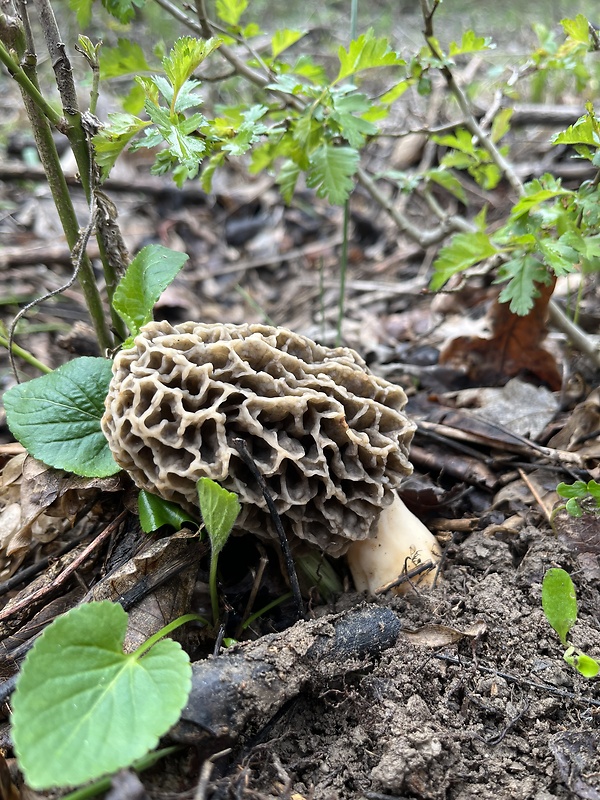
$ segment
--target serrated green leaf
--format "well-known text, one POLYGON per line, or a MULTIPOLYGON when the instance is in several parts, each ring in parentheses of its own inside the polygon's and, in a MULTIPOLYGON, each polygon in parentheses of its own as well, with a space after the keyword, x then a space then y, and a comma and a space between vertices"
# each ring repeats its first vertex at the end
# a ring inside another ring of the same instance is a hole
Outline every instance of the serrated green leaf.
POLYGON ((530 213, 543 203, 561 196, 572 196, 575 194, 568 190, 560 188, 555 190, 547 189, 541 189, 532 192, 520 198, 511 211, 511 217, 517 219, 530 213))
POLYGON ((144 52, 139 44, 124 38, 119 38, 116 47, 103 47, 100 52, 100 79, 104 80, 124 75, 137 74, 150 70, 144 52))
POLYGON ((405 65, 405 61, 396 53, 390 49, 389 43, 386 37, 377 38, 372 28, 350 43, 348 50, 341 46, 338 51, 338 56, 340 63, 340 69, 334 83, 338 82, 350 76, 371 68, 398 65, 405 65))
POLYGON ((380 97, 380 103, 386 105, 390 105, 405 93, 408 88, 412 85, 412 81, 408 79, 403 79, 380 97))
POLYGON ((82 357, 68 362, 51 373, 13 387, 6 392, 3 399, 9 428, 17 440, 37 459, 52 467, 88 477, 105 477, 116 473, 121 469, 115 462, 101 429, 100 421, 104 413, 104 404, 112 374, 112 362, 104 358, 82 357))
POLYGON ((434 274, 429 287, 436 292, 456 273, 464 270, 496 254, 498 251, 486 233, 479 231, 471 233, 460 233, 455 235, 447 246, 443 247, 433 265, 434 274))
POLYGON ((466 205, 467 201, 465 190, 455 174, 442 168, 435 168, 430 170, 426 173, 426 177, 444 188, 461 202, 466 205))
POLYGON ((366 137, 377 133, 377 127, 371 122, 363 119, 360 115, 370 111, 371 105, 364 94, 353 92, 349 94, 341 94, 332 93, 332 109, 329 115, 329 119, 338 125, 340 135, 345 138, 352 148, 359 149, 364 145, 366 137))
POLYGON ((475 141, 472 134, 466 128, 458 128, 455 133, 432 137, 435 142, 440 145, 452 148, 460 152, 473 156, 475 155, 475 141))
POLYGON ((107 180, 111 169, 119 156, 132 140, 148 123, 129 113, 108 114, 109 124, 100 130, 92 139, 97 163, 101 170, 101 181, 107 180))
POLYGON ((185 82, 205 59, 220 46, 221 40, 215 37, 205 40, 187 36, 177 39, 169 54, 163 61, 163 68, 173 87, 176 95, 185 82))
POLYGON ((542 608, 549 623, 559 636, 563 645, 567 646, 567 635, 577 620, 577 604, 575 588, 570 576, 565 570, 558 568, 552 568, 547 571, 543 579, 542 588, 542 608))
POLYGON ((490 37, 478 37, 473 30, 467 30, 462 34, 462 39, 460 45, 453 41, 450 45, 449 52, 449 57, 492 49, 495 47, 490 37))
POLYGON ((180 530, 185 522, 197 523, 199 520, 195 520, 177 504, 166 500, 145 490, 141 490, 138 495, 138 511, 140 519, 140 524, 144 533, 152 533, 164 525, 168 525, 172 527, 176 530, 180 530))
POLYGON ((510 129, 510 122, 513 112, 513 108, 503 108, 495 116, 492 125, 490 136, 493 142, 496 143, 502 139, 510 129))
POLYGON ((578 254, 574 249, 564 242, 548 239, 543 239, 538 242, 539 249, 543 256, 546 263, 558 277, 560 277, 573 272, 578 261, 578 254))
POLYGON ((497 277, 493 283, 508 282, 499 295, 499 302, 509 303, 511 312, 518 315, 523 316, 529 313, 533 307, 535 298, 539 296, 538 284, 548 282, 549 278, 546 266, 529 253, 517 253, 499 268, 497 277))
POLYGON ((318 196, 327 198, 333 204, 343 204, 354 188, 353 177, 359 165, 360 157, 357 151, 349 147, 338 147, 324 143, 311 154, 309 168, 306 175, 306 181, 308 186, 316 189, 318 196))
POLYGON ((273 58, 276 58, 283 52, 302 38, 305 34, 301 31, 290 29, 282 29, 275 32, 271 40, 271 49, 273 58))
POLYGON ((178 643, 168 639, 160 641, 141 658, 138 653, 124 653, 122 648, 127 626, 127 615, 119 604, 104 601, 77 606, 47 627, 26 657, 12 699, 12 734, 19 762, 28 784, 36 790, 78 785, 126 767, 155 747, 161 737, 177 720, 187 700, 191 687, 191 668, 188 657, 178 643))
POLYGON ((315 84, 322 85, 328 83, 328 79, 326 71, 323 66, 315 63, 309 55, 301 55, 292 67, 291 72, 302 77, 306 78, 315 84))
POLYGON ((154 305, 162 293, 173 280, 188 259, 187 254, 174 251, 159 245, 148 245, 137 254, 130 264, 115 291, 113 299, 113 307, 135 336, 140 328, 152 319, 152 312, 154 305))
POLYGON ((204 166, 201 177, 202 188, 207 194, 211 192, 212 188, 212 180, 216 169, 224 163, 225 159, 225 154, 219 152, 214 154, 204 166))
POLYGON ((140 8, 144 6, 146 0, 102 0, 102 4, 107 11, 121 23, 125 24, 131 21, 135 15, 135 8, 140 8))
POLYGON ((224 22, 232 26, 236 26, 248 5, 248 0, 216 0, 216 11, 219 18, 224 22))
POLYGON ((201 514, 211 543, 212 556, 213 560, 223 548, 240 513, 240 504, 236 494, 225 489, 209 478, 200 478, 197 482, 197 489, 201 514))
POLYGON ((124 111, 132 115, 138 116, 143 109, 146 96, 141 86, 136 83, 131 88, 129 92, 122 100, 122 106, 124 111))
POLYGON ((69 0, 69 8, 76 13, 78 26, 85 29, 89 24, 91 20, 93 1, 95 0, 69 0))
POLYGON ((242 113, 242 121, 235 135, 224 143, 222 149, 232 155, 237 156, 241 155, 247 151, 253 143, 259 141, 268 130, 265 124, 259 121, 268 111, 266 106, 260 105, 256 105, 249 108, 242 113))
POLYGON ((283 164, 277 176, 276 181, 280 188, 281 194, 283 199, 286 204, 290 203, 294 193, 300 173, 300 167, 293 161, 288 159, 283 164))
POLYGON ((579 118, 580 119, 573 125, 568 127, 567 130, 555 135, 551 138, 552 143, 557 144, 569 144, 574 145, 579 144, 590 145, 596 147, 600 147, 600 134, 598 122, 594 116, 587 114, 579 118))
POLYGON ((566 18, 561 20, 561 24, 568 37, 575 41, 590 46, 590 26, 586 17, 582 14, 578 14, 575 19, 566 18))

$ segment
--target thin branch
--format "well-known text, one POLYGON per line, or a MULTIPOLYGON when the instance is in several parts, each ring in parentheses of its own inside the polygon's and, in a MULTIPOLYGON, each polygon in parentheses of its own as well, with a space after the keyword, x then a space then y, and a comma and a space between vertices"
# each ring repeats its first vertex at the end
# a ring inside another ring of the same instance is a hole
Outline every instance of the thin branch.
POLYGON ((395 207, 391 201, 383 194, 375 182, 360 166, 356 174, 358 181, 373 199, 392 219, 399 229, 425 249, 426 248, 441 241, 450 233, 457 231, 473 231, 472 225, 464 218, 453 215, 446 215, 441 224, 433 230, 423 231, 418 224, 413 222, 395 207))
POLYGON ((7 69, 10 74, 20 87, 28 95, 49 121, 53 125, 61 132, 65 132, 66 126, 66 121, 45 99, 39 90, 31 81, 21 66, 17 64, 2 42, 0 42, 0 59, 7 69))

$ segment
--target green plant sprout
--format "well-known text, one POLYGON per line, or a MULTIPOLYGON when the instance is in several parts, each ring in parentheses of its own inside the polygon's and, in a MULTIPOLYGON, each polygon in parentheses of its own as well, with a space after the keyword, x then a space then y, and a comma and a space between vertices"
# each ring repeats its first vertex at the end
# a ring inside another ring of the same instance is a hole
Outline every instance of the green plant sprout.
POLYGON ((219 608, 217 582, 217 571, 219 554, 225 545, 241 510, 239 501, 236 494, 225 489, 209 478, 200 478, 196 483, 201 514, 211 545, 211 555, 209 577, 209 585, 212 609, 213 625, 217 627, 219 619, 219 608))
POLYGON ((120 605, 107 601, 80 605, 58 618, 45 629, 28 654, 21 669, 12 701, 12 735, 19 763, 29 786, 37 790, 79 785, 126 767, 156 747, 161 736, 177 721, 191 691, 191 667, 188 656, 176 641, 162 638, 187 622, 198 619, 196 614, 188 614, 168 624, 132 653, 122 652, 128 616, 120 605))
POLYGON ((579 518, 585 513, 600 514, 600 485, 594 479, 587 482, 579 480, 572 484, 560 483, 557 487, 557 493, 562 497, 567 499, 566 504, 560 506, 555 509, 554 513, 565 510, 573 517, 579 518))
POLYGON ((569 632, 577 620, 578 610, 575 586, 570 576, 565 570, 558 568, 551 568, 545 574, 542 585, 542 608, 549 623, 558 635, 563 645, 567 648, 563 656, 564 660, 586 678, 593 678, 597 676, 600 670, 600 664, 593 658, 587 655, 575 646, 569 644, 567 637, 569 632))

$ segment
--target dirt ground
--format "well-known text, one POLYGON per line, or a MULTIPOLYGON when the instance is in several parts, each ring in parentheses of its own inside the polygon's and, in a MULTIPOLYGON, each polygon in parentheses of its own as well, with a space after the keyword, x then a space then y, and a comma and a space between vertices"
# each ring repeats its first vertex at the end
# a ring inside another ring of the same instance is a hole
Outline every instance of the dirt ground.
MULTIPOLYGON (((597 563, 594 556, 576 556, 549 531, 526 525, 518 534, 500 527, 475 532, 451 547, 438 588, 406 597, 379 601, 395 611, 402 629, 396 642, 376 658, 366 659, 337 681, 318 681, 286 704, 271 723, 245 732, 229 754, 217 758, 205 793, 209 798, 318 798, 324 800, 410 798, 549 800, 556 798, 600 798, 600 761, 596 718, 600 704, 595 683, 587 681, 563 662, 560 646, 541 611, 541 579, 552 563, 571 570, 581 598, 581 616, 572 638, 589 653, 600 652, 597 563)), ((365 599, 349 595, 339 601, 345 610, 365 599)))

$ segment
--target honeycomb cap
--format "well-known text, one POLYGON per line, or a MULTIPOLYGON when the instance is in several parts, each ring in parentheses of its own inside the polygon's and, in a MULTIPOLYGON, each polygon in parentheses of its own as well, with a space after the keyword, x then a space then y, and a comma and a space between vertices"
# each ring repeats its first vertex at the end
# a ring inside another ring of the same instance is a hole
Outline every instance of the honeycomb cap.
POLYGON ((198 506, 196 481, 206 476, 238 494, 242 510, 235 529, 251 532, 263 538, 277 538, 262 491, 232 443, 233 438, 243 439, 269 489, 288 536, 306 540, 334 556, 343 554, 352 541, 374 536, 378 515, 394 500, 394 491, 412 470, 407 453, 416 426, 403 413, 407 395, 399 387, 371 374, 359 354, 348 348, 327 348, 289 330, 257 324, 244 325, 152 322, 141 328, 132 348, 120 352, 115 359, 102 427, 117 463, 130 474, 137 486, 190 509, 198 506))

